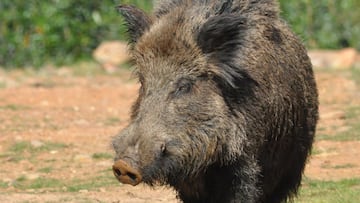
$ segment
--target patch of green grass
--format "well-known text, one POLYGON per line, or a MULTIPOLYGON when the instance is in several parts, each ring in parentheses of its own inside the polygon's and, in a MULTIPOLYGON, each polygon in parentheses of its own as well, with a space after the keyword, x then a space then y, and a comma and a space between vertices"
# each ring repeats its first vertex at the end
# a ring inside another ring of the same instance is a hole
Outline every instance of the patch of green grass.
POLYGON ((314 148, 313 148, 311 152, 311 155, 315 155, 322 154, 322 150, 321 150, 314 148))
POLYGON ((349 126, 349 129, 343 132, 339 132, 335 135, 317 134, 316 137, 317 140, 321 140, 340 141, 359 141, 360 139, 360 106, 351 106, 347 108, 345 116, 345 125, 349 126))
POLYGON ((49 173, 54 169, 51 167, 45 167, 40 169, 39 168, 38 172, 45 173, 49 173))
POLYGON ((1 154, 0 158, 6 158, 10 161, 15 162, 17 162, 24 159, 28 159, 31 161, 33 161, 38 153, 47 152, 51 151, 52 150, 57 150, 62 149, 67 147, 69 146, 63 143, 49 142, 45 142, 40 146, 36 147, 31 144, 30 142, 26 141, 19 141, 21 142, 17 142, 14 144, 9 148, 7 153, 3 154, 1 154))
MULTIPOLYGON (((16 179, 12 185, 17 189, 22 190, 27 190, 31 189, 35 190, 44 189, 47 191, 58 192, 64 192, 65 188, 67 192, 78 192, 81 190, 95 190, 99 188, 114 186, 119 186, 119 182, 115 179, 111 172, 107 170, 106 172, 99 172, 100 175, 86 179, 59 180, 59 179, 40 177, 33 180, 27 179, 26 176, 21 176, 16 179)), ((0 181, 0 187, 8 187, 8 184, 0 181)))
POLYGON ((117 125, 122 121, 117 117, 110 117, 108 118, 104 121, 104 124, 107 126, 112 126, 117 125))
POLYGON ((8 85, 4 82, 0 82, 0 89, 6 88, 7 86, 8 85))
POLYGON ((359 191, 360 187, 360 179, 359 178, 355 179, 346 179, 338 181, 322 181, 316 180, 304 179, 302 188, 301 186, 299 197, 295 201, 295 203, 309 203, 307 202, 316 203, 357 203, 360 199, 360 195, 359 191))
POLYGON ((69 147, 68 146, 68 145, 63 143, 53 142, 45 142, 44 145, 38 148, 38 151, 48 151, 61 149, 69 147))
POLYGON ((51 178, 38 178, 31 182, 28 186, 28 188, 32 189, 49 188, 59 188, 63 186, 63 183, 59 180, 51 178))
POLYGON ((47 159, 49 160, 45 160, 44 162, 51 163, 58 161, 55 159, 47 159))
POLYGON ((0 188, 7 188, 8 187, 8 183, 4 182, 5 181, 0 181, 0 188))
POLYGON ((336 165, 332 165, 328 163, 324 162, 326 163, 321 164, 321 168, 334 169, 338 169, 353 168, 357 166, 353 164, 348 163, 350 164, 336 165))
POLYGON ((332 141, 359 141, 360 139, 360 123, 356 123, 358 124, 353 124, 349 130, 344 132, 339 133, 333 136, 330 136, 332 141))
POLYGON ((6 104, 8 105, 0 106, 0 110, 9 110, 13 111, 26 110, 31 108, 26 106, 14 104, 6 104))
POLYGON ((29 142, 21 141, 22 142, 18 142, 14 144, 14 145, 10 147, 9 151, 17 153, 21 153, 30 148, 31 148, 31 144, 29 142))
POLYGON ((360 118, 360 106, 351 106, 347 109, 346 114, 346 119, 351 119, 349 120, 355 119, 359 120, 360 118))
POLYGON ((62 182, 62 181, 56 179, 50 178, 45 178, 41 177, 33 180, 29 180, 24 177, 21 177, 15 180, 14 187, 18 189, 24 190, 31 189, 41 189, 46 188, 50 190, 54 190, 56 191, 65 185, 62 182))
POLYGON ((359 135, 353 130, 349 130, 349 131, 338 133, 334 135, 332 135, 320 134, 316 135, 316 140, 320 140, 335 141, 356 141, 360 140, 359 135))
POLYGON ((119 184, 119 182, 110 174, 106 174, 106 175, 93 178, 89 180, 73 180, 72 183, 67 186, 67 191, 72 192, 77 192, 81 190, 92 190, 98 188, 112 186, 118 186, 119 184))
POLYGON ((354 164, 352 164, 348 163, 350 164, 337 165, 332 168, 337 169, 353 168, 357 166, 354 164))
POLYGON ((4 153, 0 154, 0 160, 2 158, 6 158, 10 156, 12 154, 7 153, 4 153))
POLYGON ((55 150, 65 148, 69 146, 63 143, 49 142, 42 143, 44 144, 38 147, 34 147, 30 142, 26 141, 16 142, 13 146, 10 147, 9 151, 16 153, 22 153, 26 151, 31 153, 35 153, 39 152, 55 150))
POLYGON ((93 159, 109 159, 113 158, 113 155, 108 153, 94 153, 92 156, 93 159))
POLYGON ((23 175, 19 177, 15 180, 18 182, 24 182, 26 179, 27 178, 23 175))
POLYGON ((355 68, 351 69, 351 79, 353 79, 359 86, 360 84, 360 69, 358 68, 355 68))
POLYGON ((336 150, 336 148, 329 148, 323 149, 323 148, 321 149, 317 148, 313 148, 311 154, 312 155, 317 155, 321 154, 328 153, 332 152, 336 150))
POLYGON ((77 76, 90 76, 101 75, 105 74, 104 70, 100 67, 100 65, 92 61, 82 61, 71 66, 71 69, 74 75, 77 76))
POLYGON ((323 134, 317 133, 315 137, 315 138, 317 141, 324 140, 331 140, 331 138, 332 136, 325 134, 323 134))
MULTIPOLYGON (((56 200, 56 203, 65 203, 71 202, 82 203, 104 203, 104 202, 97 199, 95 200, 92 198, 76 196, 76 198, 72 197, 61 197, 60 199, 56 200)), ((44 202, 47 203, 55 203, 54 201, 47 201, 49 202, 44 202)))
POLYGON ((20 154, 16 154, 12 153, 10 154, 2 154, 1 153, 0 158, 5 158, 6 160, 7 161, 14 162, 16 163, 24 159, 24 157, 20 154))

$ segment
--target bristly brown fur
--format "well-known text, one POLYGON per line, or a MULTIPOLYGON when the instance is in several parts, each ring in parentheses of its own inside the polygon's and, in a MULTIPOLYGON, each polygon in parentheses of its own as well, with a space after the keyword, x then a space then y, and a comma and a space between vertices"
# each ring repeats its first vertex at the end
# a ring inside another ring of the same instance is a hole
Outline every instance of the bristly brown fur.
POLYGON ((130 41, 132 45, 131 53, 136 64, 136 70, 141 86, 138 98, 133 107, 130 125, 114 139, 113 144, 117 159, 128 161, 142 176, 144 182, 150 185, 159 184, 167 184, 173 186, 178 192, 179 198, 185 202, 283 202, 293 197, 297 193, 306 161, 312 147, 318 115, 318 97, 311 63, 301 42, 279 17, 278 3, 274 0, 157 0, 154 12, 151 16, 132 6, 122 6, 118 8, 129 25, 130 41))

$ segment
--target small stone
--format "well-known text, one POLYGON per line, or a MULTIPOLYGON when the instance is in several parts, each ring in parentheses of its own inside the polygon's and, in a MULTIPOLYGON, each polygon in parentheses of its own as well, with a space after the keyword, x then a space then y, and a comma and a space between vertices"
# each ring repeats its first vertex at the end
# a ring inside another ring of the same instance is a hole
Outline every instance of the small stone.
POLYGON ((100 44, 93 53, 93 57, 94 57, 96 61, 100 63, 104 69, 106 71, 110 73, 115 72, 117 68, 117 66, 124 63, 130 59, 130 57, 128 53, 128 47, 127 43, 119 41, 108 41, 100 44))
POLYGON ((39 178, 41 176, 38 174, 34 173, 32 174, 28 174, 26 175, 26 179, 30 180, 34 180, 39 178))
POLYGON ((83 190, 79 190, 79 193, 88 193, 89 191, 85 189, 81 189, 83 190))
POLYGON ((43 146, 44 144, 44 143, 38 140, 32 140, 31 142, 31 146, 35 148, 39 148, 43 146))
POLYGON ((23 137, 21 136, 16 136, 15 139, 17 141, 22 141, 23 139, 23 137))
POLYGON ((59 152, 55 150, 53 150, 49 152, 51 153, 49 154, 57 154, 59 152))
POLYGON ((89 124, 89 122, 87 120, 83 119, 78 119, 80 120, 75 120, 74 123, 79 126, 88 126, 89 124))
POLYGON ((357 54, 357 53, 356 49, 352 48, 344 48, 346 49, 338 50, 310 50, 308 53, 314 67, 323 68, 344 69, 348 69, 352 67, 356 64, 357 54))

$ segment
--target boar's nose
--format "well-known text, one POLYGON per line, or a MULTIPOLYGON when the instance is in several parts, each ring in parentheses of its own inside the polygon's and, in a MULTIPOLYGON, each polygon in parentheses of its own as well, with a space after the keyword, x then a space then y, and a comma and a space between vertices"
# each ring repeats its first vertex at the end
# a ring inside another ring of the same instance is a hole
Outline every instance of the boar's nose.
POLYGON ((122 160, 118 160, 113 166, 113 172, 116 178, 121 182, 125 184, 129 184, 134 186, 138 184, 142 181, 142 177, 138 170, 135 169, 130 166, 129 164, 122 160))

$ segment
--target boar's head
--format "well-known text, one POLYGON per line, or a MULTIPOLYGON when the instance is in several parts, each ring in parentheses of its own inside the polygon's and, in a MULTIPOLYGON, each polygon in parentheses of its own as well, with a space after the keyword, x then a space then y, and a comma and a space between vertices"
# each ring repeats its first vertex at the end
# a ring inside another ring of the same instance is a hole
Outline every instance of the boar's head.
POLYGON ((176 185, 205 171, 210 166, 215 163, 225 164, 229 162, 241 152, 246 139, 244 126, 246 122, 238 104, 245 105, 251 100, 253 88, 257 84, 244 69, 234 67, 234 56, 237 49, 242 43, 242 36, 246 31, 246 19, 226 12, 224 8, 220 10, 194 17, 186 17, 191 11, 179 8, 160 17, 149 17, 143 11, 131 6, 119 6, 119 10, 126 20, 129 31, 131 46, 131 53, 136 66, 135 72, 141 84, 138 97, 133 106, 130 124, 114 138, 113 145, 116 155, 113 168, 115 176, 122 182, 134 185, 144 182, 151 185, 156 184, 165 184, 176 185))

